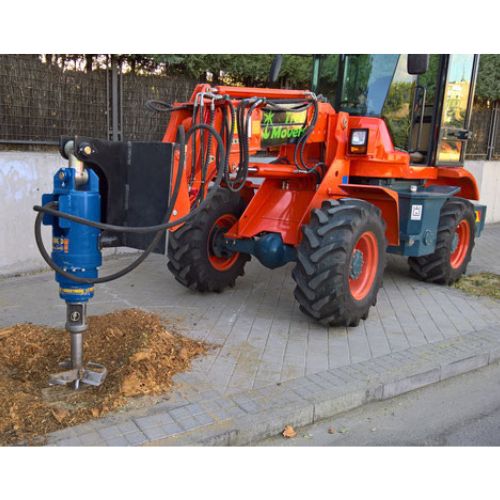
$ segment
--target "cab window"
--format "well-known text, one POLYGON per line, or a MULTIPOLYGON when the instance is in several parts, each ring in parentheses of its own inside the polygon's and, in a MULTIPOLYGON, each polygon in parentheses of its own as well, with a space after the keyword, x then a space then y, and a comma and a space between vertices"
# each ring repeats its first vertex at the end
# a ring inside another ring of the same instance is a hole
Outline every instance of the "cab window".
POLYGON ((322 95, 327 98, 329 102, 333 105, 335 102, 338 79, 339 54, 330 54, 322 56, 318 59, 319 69, 316 79, 314 82, 315 75, 313 75, 313 82, 312 87, 315 92, 322 95))
POLYGON ((382 115, 387 125, 392 137, 394 146, 399 149, 408 150, 408 146, 411 128, 411 108, 412 96, 415 88, 416 76, 410 75, 407 71, 407 55, 401 55, 397 64, 385 103, 382 111, 382 115))

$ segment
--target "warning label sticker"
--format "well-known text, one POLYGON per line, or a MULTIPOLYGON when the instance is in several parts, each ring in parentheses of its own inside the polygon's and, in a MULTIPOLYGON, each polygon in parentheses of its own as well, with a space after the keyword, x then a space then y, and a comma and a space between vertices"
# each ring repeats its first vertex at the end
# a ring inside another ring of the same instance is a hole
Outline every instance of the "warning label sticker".
POLYGON ((423 205, 412 205, 411 210, 411 220, 421 220, 422 218, 423 205))

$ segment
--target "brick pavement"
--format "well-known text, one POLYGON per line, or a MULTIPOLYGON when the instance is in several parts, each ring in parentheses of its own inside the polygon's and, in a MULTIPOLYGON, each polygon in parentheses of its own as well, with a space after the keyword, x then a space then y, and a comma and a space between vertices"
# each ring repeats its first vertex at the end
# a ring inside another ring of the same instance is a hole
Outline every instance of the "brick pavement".
MULTIPOLYGON (((400 353, 500 325, 500 302, 486 297, 469 297, 457 289, 418 282, 409 277, 405 260, 391 255, 376 307, 371 309, 368 319, 355 328, 326 328, 311 321, 300 312, 293 297, 292 264, 270 272, 255 261, 250 262, 245 276, 237 281, 236 287, 221 294, 197 294, 177 284, 166 268, 164 257, 154 255, 138 269, 120 280, 97 287, 96 296, 89 306, 89 314, 98 314, 129 307, 138 307, 158 313, 178 330, 193 338, 202 339, 220 346, 208 355, 194 362, 192 372, 178 376, 176 389, 182 399, 183 391, 192 392, 195 386, 227 396, 274 386, 296 379, 356 365, 375 359, 397 358, 400 353)), ((23 321, 63 325, 65 306, 58 298, 52 272, 0 280, 0 327, 23 321)), ((492 271, 500 273, 500 224, 488 226, 483 236, 478 240, 469 272, 492 271)), ((133 257, 128 257, 106 262, 105 273, 121 268, 133 257)), ((197 415, 193 415, 181 427, 185 430, 197 422, 197 415)), ((162 422, 173 431, 180 422, 162 422)))

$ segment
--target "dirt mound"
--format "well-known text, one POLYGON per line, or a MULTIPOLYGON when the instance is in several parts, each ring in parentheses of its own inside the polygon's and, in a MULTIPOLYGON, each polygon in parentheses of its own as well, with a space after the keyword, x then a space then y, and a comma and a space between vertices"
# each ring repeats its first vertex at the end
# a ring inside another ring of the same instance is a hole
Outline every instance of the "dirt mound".
POLYGON ((210 346, 167 331, 159 316, 135 309, 130 309, 99 316, 89 316, 89 328, 84 337, 85 359, 104 364, 108 370, 108 376, 101 387, 90 387, 80 391, 65 389, 58 393, 59 388, 47 389, 48 375, 62 370, 57 364, 70 356, 69 334, 63 330, 32 324, 20 324, 0 330, 0 444, 5 445, 25 442, 34 444, 43 442, 42 436, 49 432, 80 423, 103 415, 126 404, 129 398, 140 395, 165 393, 172 385, 172 376, 189 368, 192 358, 205 353, 210 346))

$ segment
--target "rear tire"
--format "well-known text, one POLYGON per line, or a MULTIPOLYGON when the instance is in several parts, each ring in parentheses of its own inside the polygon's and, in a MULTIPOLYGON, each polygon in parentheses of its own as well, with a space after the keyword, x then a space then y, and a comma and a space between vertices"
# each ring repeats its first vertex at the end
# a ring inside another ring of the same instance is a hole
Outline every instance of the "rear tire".
POLYGON ((441 210, 435 253, 420 257, 410 257, 408 261, 411 274, 420 280, 442 284, 450 285, 457 281, 465 271, 470 260, 475 241, 475 214, 473 206, 469 201, 458 198, 452 198, 445 203, 441 210))
POLYGON ((377 295, 382 283, 386 251, 385 224, 377 207, 361 200, 349 199, 324 201, 320 209, 313 210, 309 224, 303 227, 303 237, 297 252, 298 261, 292 275, 297 285, 294 295, 304 313, 325 325, 357 326, 361 319, 366 319, 371 306, 376 304, 377 295))
POLYGON ((236 278, 243 275, 246 262, 250 260, 250 255, 236 252, 231 253, 222 248, 222 252, 214 246, 214 242, 219 238, 239 219, 245 208, 245 203, 239 195, 224 188, 219 188, 204 209, 174 232, 169 233, 168 244, 168 268, 179 283, 191 289, 203 292, 220 292, 226 288, 234 286, 236 278))

